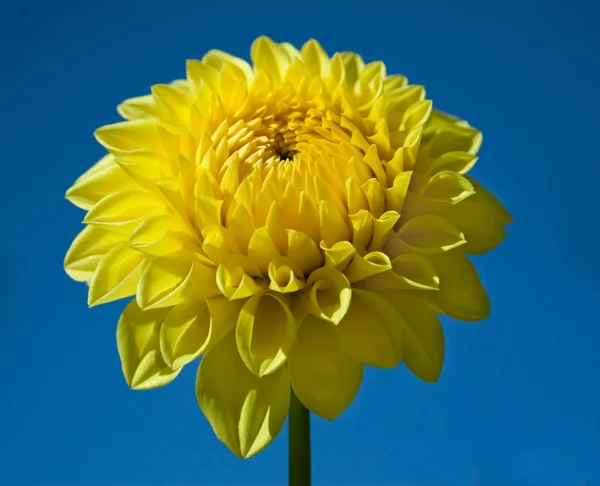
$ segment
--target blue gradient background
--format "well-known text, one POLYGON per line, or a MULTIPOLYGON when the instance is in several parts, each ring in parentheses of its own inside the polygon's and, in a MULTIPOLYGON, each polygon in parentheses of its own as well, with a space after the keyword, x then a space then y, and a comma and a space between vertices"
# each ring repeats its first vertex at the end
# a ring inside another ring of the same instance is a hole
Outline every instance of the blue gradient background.
POLYGON ((184 76, 185 58, 199 58, 212 47, 248 58, 251 41, 261 33, 300 45, 311 36, 320 40, 328 52, 354 50, 368 60, 384 59, 390 73, 405 73, 413 83, 424 84, 437 107, 463 117, 484 131, 484 143, 474 175, 502 199, 516 219, 505 242, 493 253, 475 259, 492 301, 492 316, 484 323, 470 324, 444 320, 448 355, 439 385, 423 384, 402 369, 367 371, 358 399, 332 424, 316 418, 313 423, 314 484, 446 486, 585 486, 600 485, 600 411, 598 365, 598 199, 599 9, 593 1, 411 2, 330 3, 325 1, 279 2, 122 2, 38 2, 5 3, 0 18, 0 126, 2 169, 0 296, 0 484, 143 485, 282 484, 286 482, 287 430, 265 452, 245 462, 235 458, 215 437, 196 404, 194 392, 195 366, 190 366, 169 387, 147 392, 130 392, 121 374, 114 333, 122 302, 88 310, 85 286, 69 280, 62 270, 62 259, 84 214, 62 198, 67 186, 104 153, 91 134, 97 126, 117 121, 116 104, 126 97, 147 93, 150 85, 184 76))

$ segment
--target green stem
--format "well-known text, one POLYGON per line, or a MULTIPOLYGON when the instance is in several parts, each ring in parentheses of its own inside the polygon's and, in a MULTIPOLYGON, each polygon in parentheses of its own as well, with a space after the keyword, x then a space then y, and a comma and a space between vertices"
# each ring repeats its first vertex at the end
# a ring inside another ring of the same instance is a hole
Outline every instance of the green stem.
POLYGON ((304 407, 292 390, 290 390, 291 396, 289 418, 288 416, 289 432, 289 486, 310 486, 311 482, 310 434, 310 419, 309 410, 304 407))

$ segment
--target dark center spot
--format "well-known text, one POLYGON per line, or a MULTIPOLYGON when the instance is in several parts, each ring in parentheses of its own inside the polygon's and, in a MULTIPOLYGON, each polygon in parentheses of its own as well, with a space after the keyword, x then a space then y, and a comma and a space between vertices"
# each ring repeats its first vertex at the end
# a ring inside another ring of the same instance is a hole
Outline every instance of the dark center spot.
POLYGON ((283 161, 288 160, 293 160, 294 155, 298 152, 288 147, 284 147, 276 146, 274 150, 275 155, 281 160, 283 161))

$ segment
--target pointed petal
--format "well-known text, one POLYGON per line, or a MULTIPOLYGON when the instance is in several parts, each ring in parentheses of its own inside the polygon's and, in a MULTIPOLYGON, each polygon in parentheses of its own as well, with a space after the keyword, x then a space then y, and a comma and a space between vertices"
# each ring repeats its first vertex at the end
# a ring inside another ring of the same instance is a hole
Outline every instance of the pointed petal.
POLYGON ((357 393, 363 376, 363 365, 348 355, 341 347, 336 336, 336 329, 327 322, 312 316, 307 316, 300 326, 296 342, 290 353, 288 364, 291 384, 295 394, 304 405, 319 416, 331 420, 338 416, 350 405, 357 393))
POLYGON ((467 242, 463 249, 464 253, 477 254, 486 253, 494 248, 503 240, 506 235, 504 227, 512 222, 512 217, 495 196, 474 180, 468 177, 475 190, 475 194, 465 201, 449 209, 443 215, 465 234, 467 242))
POLYGON ((138 184, 127 175, 114 161, 114 157, 110 154, 103 158, 109 161, 106 163, 99 162, 103 165, 92 172, 94 173, 87 173, 80 177, 66 193, 66 199, 82 209, 89 210, 99 201, 105 196, 114 192, 129 190, 139 190, 138 184))
POLYGON ((290 59, 284 48, 267 37, 262 36, 254 41, 251 50, 251 54, 252 60, 257 71, 261 70, 267 73, 276 86, 281 82, 285 74, 290 63, 290 59))
POLYGON ((174 370, 181 368, 201 355, 205 350, 210 340, 211 331, 209 310, 205 301, 193 301, 182 303, 172 308, 168 313, 160 330, 160 348, 164 362, 174 370))
POLYGON ((127 99, 117 106, 118 113, 124 118, 128 120, 132 120, 142 118, 151 118, 156 116, 156 109, 153 97, 151 94, 127 99))
POLYGON ((487 294, 480 281, 474 265, 464 255, 457 253, 450 253, 431 257, 432 263, 439 274, 440 282, 438 291, 427 295, 434 304, 437 311, 449 315, 454 318, 465 321, 477 321, 487 318, 490 312, 490 303, 487 294))
POLYGON ((134 229, 129 239, 129 246, 134 249, 152 256, 161 257, 177 253, 184 249, 195 251, 200 251, 201 244, 196 234, 180 217, 170 214, 160 214, 162 215, 151 216, 134 229))
POLYGON ((84 219, 85 223, 97 226, 107 230, 127 235, 146 218, 159 213, 163 213, 166 210, 161 201, 149 193, 142 190, 143 191, 123 191, 112 193, 102 199, 89 211, 84 219))
POLYGON ((397 233, 403 244, 411 251, 428 255, 448 251, 466 243, 463 233, 458 230, 446 219, 436 215, 423 215, 411 219, 401 226, 397 233))
POLYGON ((311 314, 335 325, 339 324, 350 306, 352 294, 351 286, 346 276, 334 268, 330 267, 323 267, 312 272, 307 281, 307 288, 301 291, 301 297, 304 308, 311 314))
POLYGON ((163 143, 156 126, 156 122, 151 119, 137 119, 137 120, 121 122, 105 126, 96 130, 94 134, 99 143, 103 145, 108 151, 115 155, 125 152, 140 149, 148 149, 160 153, 165 153, 163 143))
POLYGON ((416 254, 407 253, 398 256, 391 260, 392 270, 375 275, 358 283, 359 287, 376 292, 414 290, 437 290, 439 287, 439 277, 437 272, 428 259, 420 255, 416 254))
POLYGON ((319 203, 319 210, 321 233, 321 238, 329 246, 331 246, 337 242, 350 240, 350 233, 348 225, 333 203, 322 199, 319 203))
POLYGON ((88 298, 88 306, 93 306, 109 302, 133 295, 135 294, 138 283, 146 257, 141 253, 128 247, 127 243, 121 243, 116 246, 106 253, 99 262, 94 275, 90 283, 88 298))
POLYGON ((441 214, 447 219, 460 231, 465 235, 466 243, 460 250, 470 254, 482 254, 492 250, 502 242, 506 235, 503 223, 495 218, 477 196, 479 192, 468 199, 450 208, 441 214))
POLYGON ((202 264, 190 254, 179 259, 159 258, 147 263, 140 277, 137 289, 137 297, 138 305, 144 309, 148 309, 175 306, 184 300, 186 296, 201 299, 218 295, 220 292, 216 284, 216 269, 202 264))
POLYGON ((473 186, 468 179, 461 175, 450 170, 444 170, 433 175, 429 180, 423 191, 422 196, 425 200, 435 203, 440 203, 454 205, 466 199, 475 193, 473 186))
POLYGON ((343 273, 354 255, 356 250, 353 244, 347 241, 342 241, 334 244, 333 246, 329 247, 323 242, 321 242, 321 248, 325 254, 325 266, 334 268, 343 273))
POLYGON ((174 371, 163 361, 159 346, 159 335, 161 325, 168 310, 164 309, 147 311, 141 311, 134 299, 125 309, 119 321, 117 329, 117 344, 122 366, 123 372, 129 386, 134 389, 148 389, 162 386, 173 380, 179 374, 180 369, 174 371))
POLYGON ((329 58, 320 44, 315 39, 311 39, 305 43, 301 50, 302 58, 304 63, 311 72, 318 75, 327 75, 329 64, 329 58))
POLYGON ((341 345, 347 353, 365 365, 382 368, 396 367, 400 361, 403 344, 402 334, 403 322, 403 317, 397 310, 384 299, 376 294, 358 289, 353 289, 352 302, 349 310, 336 329, 336 334, 341 345))
POLYGON ((353 283, 387 271, 392 269, 391 261, 388 256, 384 253, 378 251, 374 252, 371 252, 363 256, 355 254, 351 262, 345 270, 344 273, 350 282, 353 283))
POLYGON ((250 372, 239 356, 234 339, 229 337, 204 356, 199 367, 196 384, 196 392, 199 405, 218 438, 235 454, 242 458, 247 458, 259 452, 272 442, 284 425, 288 413, 290 394, 287 368, 283 367, 274 373, 260 378, 250 372))
POLYGON ((270 283, 269 287, 274 291, 281 293, 289 293, 298 291, 305 287, 306 283, 303 278, 302 272, 295 262, 287 257, 280 257, 269 264, 268 273, 270 283))
POLYGON ((105 254, 117 245, 126 242, 126 237, 116 233, 110 232, 91 226, 86 226, 73 241, 65 257, 64 262, 65 270, 69 276, 75 280, 80 281, 89 282, 92 278, 99 262, 105 254))
POLYGON ((322 258, 321 253, 313 240, 304 233, 290 229, 287 229, 288 244, 287 255, 301 270, 306 275, 320 266, 321 266, 322 258))
MULTIPOLYGON (((481 133, 466 122, 450 115, 448 115, 438 110, 433 110, 427 122, 423 133, 424 145, 421 152, 427 155, 430 160, 433 160, 448 152, 462 151, 472 154, 476 154, 481 145, 482 139, 481 133)), ((416 167, 420 170, 429 168, 426 160, 421 160, 421 153, 420 158, 416 167)))
POLYGON ((404 318, 400 321, 403 325, 403 335, 402 360, 410 371, 423 381, 430 382, 437 382, 441 373, 444 357, 444 334, 439 320, 434 311, 428 308, 424 302, 415 297, 411 297, 396 293, 385 294, 386 299, 397 308, 404 318))
POLYGON ((204 63, 214 68, 219 70, 226 64, 236 66, 246 79, 249 84, 252 80, 254 75, 253 74, 252 67, 244 60, 240 58, 219 50, 210 50, 203 58, 204 63))
POLYGON ((268 292, 255 295, 246 301, 240 313, 236 328, 236 340, 239 353, 243 361, 251 372, 260 377, 274 372, 284 365, 289 351, 293 344, 296 334, 296 323, 289 306, 289 300, 275 293, 268 292))
POLYGON ((266 287, 266 283, 260 279, 254 279, 244 271, 243 267, 234 265, 220 264, 217 269, 216 280, 217 285, 221 293, 230 301, 241 299, 245 299, 262 291, 266 287))
POLYGON ((226 336, 234 329, 236 320, 242 305, 241 303, 229 303, 224 297, 217 297, 206 300, 192 300, 182 303, 171 309, 166 316, 160 332, 160 348, 164 361, 174 370, 182 367, 216 346, 226 336))

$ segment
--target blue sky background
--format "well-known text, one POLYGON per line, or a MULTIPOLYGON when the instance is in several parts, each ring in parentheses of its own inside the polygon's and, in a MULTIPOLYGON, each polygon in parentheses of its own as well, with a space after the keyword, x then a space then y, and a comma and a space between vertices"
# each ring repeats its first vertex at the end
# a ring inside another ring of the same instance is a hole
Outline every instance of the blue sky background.
POLYGON ((96 127, 118 120, 115 107, 123 98, 147 93, 151 84, 183 77, 186 58, 198 58, 214 47, 248 58, 251 41, 260 33, 298 45, 315 36, 329 52, 355 50, 368 60, 384 59, 390 73, 405 73, 412 82, 424 84, 436 107, 463 117, 484 131, 484 143, 474 175, 503 200, 516 219, 503 246, 476 261, 492 302, 492 317, 479 324, 444 321, 448 355, 439 385, 421 383, 404 369, 368 371, 354 404, 336 421, 313 420, 314 484, 445 486, 600 486, 599 318, 598 199, 599 7, 594 1, 410 2, 268 2, 134 1, 72 2, 56 0, 6 3, 0 16, 0 126, 2 179, 0 289, 0 485, 136 485, 285 484, 287 472, 287 430, 265 452, 245 462, 236 458, 217 440, 197 406, 194 391, 195 368, 191 365, 168 387, 147 392, 130 392, 122 376, 114 336, 122 302, 88 310, 85 286, 69 280, 62 270, 62 259, 84 214, 62 198, 69 184, 104 153, 91 134, 96 127))

